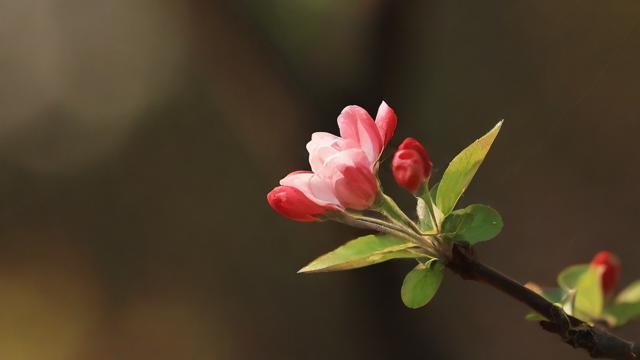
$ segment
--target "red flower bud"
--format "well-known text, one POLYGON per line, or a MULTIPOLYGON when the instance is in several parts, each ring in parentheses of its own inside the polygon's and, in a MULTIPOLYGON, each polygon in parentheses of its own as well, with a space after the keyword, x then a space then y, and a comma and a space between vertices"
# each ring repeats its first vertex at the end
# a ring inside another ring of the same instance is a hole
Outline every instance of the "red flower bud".
POLYGON ((271 191, 267 196, 268 203, 278 213, 293 220, 304 222, 320 221, 316 216, 335 209, 334 207, 325 205, 325 206, 320 205, 308 198, 303 192, 296 188, 289 186, 278 186, 271 191))
POLYGON ((413 193, 416 192, 420 185, 430 177, 432 168, 432 163, 426 150, 422 144, 413 138, 408 138, 403 141, 394 155, 392 162, 392 171, 397 184, 413 193))
POLYGON ((412 150, 417 152, 421 158, 423 162, 424 166, 424 171, 426 177, 430 176, 431 171, 432 167, 432 163, 428 154, 426 150, 422 144, 417 140, 413 138, 409 137, 402 142, 398 148, 400 150, 412 150))
POLYGON ((621 270, 621 264, 617 257, 613 254, 607 251, 601 251, 596 254, 591 262, 591 266, 597 266, 602 268, 601 278, 603 290, 605 294, 610 294, 616 286, 618 282, 621 270))

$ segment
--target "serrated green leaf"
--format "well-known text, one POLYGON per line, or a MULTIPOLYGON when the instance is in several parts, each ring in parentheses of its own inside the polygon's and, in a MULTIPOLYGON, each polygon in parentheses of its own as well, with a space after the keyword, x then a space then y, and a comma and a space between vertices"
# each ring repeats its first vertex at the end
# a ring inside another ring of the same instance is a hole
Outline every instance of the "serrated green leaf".
POLYGON ((443 175, 437 190, 436 200, 436 204, 446 216, 452 211, 474 176, 489 150, 502 125, 501 120, 493 129, 470 145, 457 155, 450 163, 443 175))
POLYGON ((613 326, 621 326, 632 320, 636 318, 640 318, 640 302, 633 303, 619 303, 611 305, 605 308, 603 312, 603 317, 613 326))
POLYGON ((616 300, 617 303, 633 303, 640 302, 640 280, 636 280, 636 281, 632 283, 624 289, 617 295, 616 300))
POLYGON ((425 256, 414 251, 415 245, 405 240, 388 235, 367 235, 348 242, 333 251, 319 257, 297 272, 302 273, 327 272, 353 269, 380 263, 391 259, 400 258, 412 258, 423 257, 425 256))
POLYGON ((444 265, 435 258, 425 264, 419 264, 405 276, 401 290, 401 297, 404 304, 408 307, 414 309, 424 306, 434 297, 442 281, 444 273, 444 265))
POLYGON ((465 242, 473 245, 479 242, 489 240, 499 234, 503 226, 503 222, 501 217, 498 212, 489 206, 479 204, 475 204, 462 209, 454 211, 446 217, 442 225, 442 231, 446 237, 459 242, 465 242))
POLYGON ((589 268, 589 264, 576 264, 578 265, 573 265, 566 268, 560 272, 557 278, 557 281, 560 286, 566 290, 575 289, 581 276, 587 272, 589 268))
POLYGON ((600 317, 602 313, 604 302, 604 296, 601 283, 601 271, 599 268, 590 266, 586 272, 580 277, 575 288, 574 315, 584 321, 591 321, 600 317))

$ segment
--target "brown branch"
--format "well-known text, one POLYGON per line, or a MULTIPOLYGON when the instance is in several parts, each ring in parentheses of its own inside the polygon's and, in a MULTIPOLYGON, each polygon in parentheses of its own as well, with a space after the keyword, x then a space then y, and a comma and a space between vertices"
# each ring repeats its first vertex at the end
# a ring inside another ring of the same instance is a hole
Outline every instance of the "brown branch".
POLYGON ((458 246, 454 246, 451 257, 447 265, 450 269, 466 280, 472 280, 487 284, 521 302, 549 320, 540 322, 541 326, 546 330, 560 335, 565 342, 576 348, 583 348, 594 358, 623 359, 640 359, 640 345, 623 339, 609 332, 604 326, 598 325, 592 326, 574 317, 567 314, 559 307, 551 303, 540 295, 501 273, 477 261, 474 254, 469 249, 458 246))

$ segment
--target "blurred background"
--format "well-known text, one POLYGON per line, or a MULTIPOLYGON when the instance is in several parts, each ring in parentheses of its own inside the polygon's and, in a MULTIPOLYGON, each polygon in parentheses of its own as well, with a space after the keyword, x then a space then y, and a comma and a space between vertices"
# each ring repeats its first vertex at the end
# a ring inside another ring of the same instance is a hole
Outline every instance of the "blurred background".
MULTIPOLYGON (((299 224, 277 216, 266 204, 265 195, 287 172, 308 167, 305 145, 313 131, 337 132, 336 117, 344 106, 357 103, 374 113, 383 98, 395 109, 400 121, 391 149, 409 135, 424 141, 433 156, 437 179, 456 153, 504 117, 504 128, 462 203, 487 202, 501 212, 506 224, 502 235, 479 248, 481 259, 519 280, 553 285, 556 273, 568 264, 586 262, 601 248, 619 253, 623 263, 622 285, 640 277, 638 222, 640 218, 640 146, 640 2, 633 0, 532 1, 248 0, 231 2, 192 0, 0 0, 0 359, 17 359, 581 359, 587 357, 522 319, 528 309, 494 290, 448 275, 435 300, 422 310, 404 308, 398 291, 411 262, 393 262, 355 271, 305 276, 295 274, 305 263, 363 232, 335 224, 299 224)), ((411 206, 410 197, 392 184, 388 161, 380 167, 387 190, 405 206, 411 206)), ((618 333, 640 340, 640 324, 632 324, 618 333)))

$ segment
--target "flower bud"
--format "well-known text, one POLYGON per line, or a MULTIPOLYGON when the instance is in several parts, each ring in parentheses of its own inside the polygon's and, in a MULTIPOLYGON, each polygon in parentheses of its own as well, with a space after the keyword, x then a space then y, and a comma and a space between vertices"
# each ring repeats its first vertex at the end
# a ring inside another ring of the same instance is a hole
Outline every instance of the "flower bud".
POLYGON ((620 262, 615 255, 607 251, 601 251, 596 254, 591 262, 591 266, 597 266, 602 268, 601 277, 602 287, 605 294, 610 294, 615 288, 618 282, 621 270, 620 262))
POLYGON ((423 182, 424 182, 430 177, 432 168, 432 163, 426 150, 422 144, 413 138, 407 138, 402 143, 394 155, 392 162, 392 172, 397 183, 402 187, 413 193, 415 193, 423 182))
POLYGON ((281 215, 296 221, 306 222, 321 221, 317 216, 335 209, 330 206, 323 206, 316 203, 310 199, 300 190, 291 186, 278 186, 268 193, 267 200, 270 206, 281 215))

